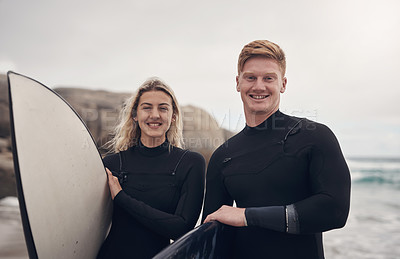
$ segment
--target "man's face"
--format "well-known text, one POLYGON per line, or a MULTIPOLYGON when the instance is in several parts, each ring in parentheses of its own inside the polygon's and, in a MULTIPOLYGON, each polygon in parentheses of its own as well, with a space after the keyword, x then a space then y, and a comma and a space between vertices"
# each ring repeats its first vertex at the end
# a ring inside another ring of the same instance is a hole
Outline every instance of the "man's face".
POLYGON ((240 74, 236 77, 237 87, 237 91, 240 92, 246 118, 247 122, 253 116, 260 123, 266 119, 276 111, 278 110, 280 101, 280 93, 284 92, 286 88, 287 79, 282 77, 282 75, 278 63, 274 60, 263 57, 253 57, 246 61, 240 74))

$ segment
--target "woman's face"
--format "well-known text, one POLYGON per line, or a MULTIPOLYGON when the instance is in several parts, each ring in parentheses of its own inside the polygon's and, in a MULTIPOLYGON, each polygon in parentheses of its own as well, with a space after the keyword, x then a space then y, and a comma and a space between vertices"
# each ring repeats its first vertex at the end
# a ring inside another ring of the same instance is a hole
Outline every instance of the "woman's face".
POLYGON ((144 145, 148 147, 153 147, 157 146, 161 144, 165 141, 166 137, 166 133, 169 129, 173 118, 173 109, 172 100, 169 95, 162 91, 149 91, 144 93, 143 93, 139 100, 137 110, 137 114, 134 120, 137 121, 141 130, 141 140, 144 145))

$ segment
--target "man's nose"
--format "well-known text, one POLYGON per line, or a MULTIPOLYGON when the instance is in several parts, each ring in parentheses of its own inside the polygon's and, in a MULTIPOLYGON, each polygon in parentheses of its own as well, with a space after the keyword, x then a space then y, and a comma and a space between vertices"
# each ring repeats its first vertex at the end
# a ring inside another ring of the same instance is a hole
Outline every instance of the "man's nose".
POLYGON ((264 90, 265 88, 265 86, 262 78, 257 78, 253 87, 253 89, 257 89, 264 90))

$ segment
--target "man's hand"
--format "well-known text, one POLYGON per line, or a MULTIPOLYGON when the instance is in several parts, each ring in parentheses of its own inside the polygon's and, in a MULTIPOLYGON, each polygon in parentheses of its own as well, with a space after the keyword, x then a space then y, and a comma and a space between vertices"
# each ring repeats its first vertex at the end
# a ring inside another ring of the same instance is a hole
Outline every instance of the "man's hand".
POLYGON ((107 167, 106 170, 108 178, 108 183, 110 190, 112 199, 114 200, 115 196, 122 190, 122 188, 117 177, 113 176, 111 172, 107 167))
POLYGON ((204 221, 204 223, 214 220, 218 221, 227 225, 235 226, 236 227, 240 227, 247 226, 245 215, 245 208, 238 208, 224 205, 221 207, 216 211, 208 215, 204 221))

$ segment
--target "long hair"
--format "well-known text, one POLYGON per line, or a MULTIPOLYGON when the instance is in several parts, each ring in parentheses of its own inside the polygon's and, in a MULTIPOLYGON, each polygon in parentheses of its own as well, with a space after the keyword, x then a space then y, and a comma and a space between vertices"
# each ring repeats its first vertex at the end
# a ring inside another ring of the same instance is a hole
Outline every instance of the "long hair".
POLYGON ((182 128, 183 124, 182 123, 181 112, 175 95, 171 88, 167 84, 157 77, 152 77, 145 81, 129 99, 125 103, 120 113, 119 123, 114 130, 114 137, 109 141, 108 146, 113 149, 115 153, 126 150, 133 146, 138 145, 141 135, 141 131, 138 123, 134 119, 137 114, 137 110, 140 98, 145 92, 152 91, 162 91, 171 97, 173 110, 173 119, 169 128, 166 134, 169 144, 177 147, 182 148, 183 144, 182 128))

